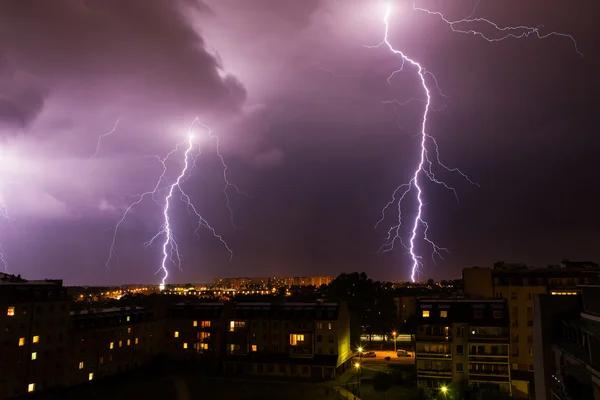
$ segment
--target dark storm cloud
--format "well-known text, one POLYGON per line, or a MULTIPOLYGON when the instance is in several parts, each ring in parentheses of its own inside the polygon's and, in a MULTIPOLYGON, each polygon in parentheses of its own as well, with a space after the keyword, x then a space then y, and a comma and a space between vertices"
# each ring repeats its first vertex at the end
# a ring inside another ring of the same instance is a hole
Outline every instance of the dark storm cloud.
MULTIPOLYGON (((0 4, 0 52, 5 55, 6 70, 17 72, 26 72, 34 75, 50 86, 87 85, 109 81, 116 86, 123 84, 124 88, 163 97, 164 100, 208 110, 235 110, 240 108, 245 98, 245 90, 239 81, 232 77, 220 75, 221 67, 213 56, 205 50, 203 40, 190 26, 190 21, 184 17, 183 6, 193 4, 196 10, 208 10, 200 2, 162 0, 94 1, 60 0, 54 1, 34 0, 30 1, 5 1, 0 4)), ((92 92, 90 98, 99 95, 92 92)))
POLYGON ((0 122, 4 122, 10 124, 16 124, 21 127, 25 126, 30 122, 38 115, 42 108, 44 103, 44 94, 36 91, 24 91, 8 98, 0 98, 0 122))
MULTIPOLYGON (((0 53, 7 55, 0 70, 0 98, 5 99, 4 113, 18 127, 29 121, 19 138, 0 145, 0 172, 8 169, 22 187, 11 188, 21 238, 8 238, 5 247, 15 259, 14 270, 33 276, 67 276, 71 282, 154 282, 160 247, 144 250, 140 247, 161 224, 159 207, 151 202, 133 213, 116 240, 122 268, 105 272, 104 262, 115 221, 131 199, 126 194, 147 191, 161 171, 152 157, 140 160, 138 156, 166 153, 183 140, 190 116, 209 110, 207 123, 220 137, 230 179, 251 197, 230 195, 237 229, 233 229, 225 205, 221 162, 209 151, 202 154, 193 175, 186 180, 192 198, 235 252, 231 264, 224 249, 202 230, 199 242, 184 206, 172 212, 184 259, 182 271, 172 268, 172 282, 205 281, 216 275, 336 274, 342 271, 363 270, 380 279, 406 279, 410 262, 402 250, 376 255, 388 225, 373 228, 396 185, 409 181, 416 162, 421 102, 395 108, 381 100, 423 98, 415 69, 408 65, 388 83, 387 77, 401 65, 385 48, 366 48, 382 41, 384 0, 206 0, 206 4, 190 0, 54 1, 0 2, 0 53), (91 161, 99 135, 109 131, 122 116, 116 134, 103 138, 100 154, 91 161), (44 108, 36 115, 40 102, 23 100, 35 93, 43 94, 44 108)), ((390 41, 433 72, 447 98, 435 95, 434 108, 448 107, 429 116, 428 129, 440 145, 440 156, 447 165, 463 169, 481 188, 439 171, 458 191, 460 203, 446 189, 430 184, 423 185, 431 237, 453 252, 436 264, 422 245, 426 277, 456 277, 464 265, 487 265, 499 258, 541 265, 562 258, 596 258, 593 230, 599 215, 591 195, 599 178, 593 151, 600 147, 595 127, 600 64, 596 54, 598 1, 571 3, 545 0, 498 2, 481 0, 478 13, 507 25, 530 24, 573 34, 586 58, 579 58, 568 39, 558 37, 488 43, 470 35, 455 34, 436 17, 411 11, 411 2, 399 2, 390 25, 390 41)), ((470 14, 477 0, 418 0, 418 4, 447 12, 450 19, 470 14)))

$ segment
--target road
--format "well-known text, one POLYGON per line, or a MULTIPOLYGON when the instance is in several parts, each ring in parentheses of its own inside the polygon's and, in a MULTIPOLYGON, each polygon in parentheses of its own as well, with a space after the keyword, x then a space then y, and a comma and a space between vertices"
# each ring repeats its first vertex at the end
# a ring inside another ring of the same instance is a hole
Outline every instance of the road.
MULTIPOLYGON (((377 357, 362 357, 360 361, 362 368, 369 370, 378 370, 389 371, 388 364, 403 365, 410 365, 415 363, 414 353, 410 352, 409 351, 410 357, 397 357, 396 352, 392 351, 374 351, 377 357), (389 360, 385 360, 386 356, 391 358, 389 360)), ((359 361, 359 357, 355 357, 354 360, 355 362, 359 361)))

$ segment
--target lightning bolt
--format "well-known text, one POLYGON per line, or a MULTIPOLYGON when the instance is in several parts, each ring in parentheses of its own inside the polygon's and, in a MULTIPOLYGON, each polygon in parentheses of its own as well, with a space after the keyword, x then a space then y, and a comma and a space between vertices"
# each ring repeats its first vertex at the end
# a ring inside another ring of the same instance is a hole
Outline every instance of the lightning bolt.
POLYGON ((100 150, 101 144, 103 138, 111 135, 115 132, 120 121, 120 117, 116 122, 113 127, 109 132, 99 135, 95 152, 92 156, 92 158, 94 158, 98 155, 100 150))
POLYGON ((188 128, 186 140, 180 143, 164 157, 153 156, 162 165, 162 171, 152 189, 139 195, 134 196, 134 201, 127 207, 115 226, 106 265, 108 270, 112 261, 116 256, 115 246, 119 230, 129 214, 138 205, 147 199, 157 204, 162 210, 163 223, 154 236, 145 243, 145 247, 149 247, 162 237, 162 256, 159 268, 155 273, 162 274, 160 285, 161 291, 165 286, 169 273, 168 266, 173 263, 181 269, 181 257, 179 247, 174 233, 170 215, 170 209, 177 194, 187 207, 188 211, 196 217, 198 223, 195 233, 199 237, 199 230, 203 227, 209 230, 214 237, 220 241, 228 252, 231 260, 234 254, 224 239, 197 210, 190 197, 181 185, 194 169, 196 157, 191 156, 197 142, 197 138, 193 133, 194 126, 198 125, 207 130, 211 139, 217 139, 217 153, 224 167, 224 176, 226 183, 224 191, 227 199, 227 207, 232 217, 232 211, 227 193, 227 188, 234 187, 239 193, 243 193, 236 186, 228 181, 226 172, 227 166, 218 148, 218 137, 196 117, 188 128), (168 170, 167 161, 178 152, 181 148, 185 148, 183 156, 183 165, 177 177, 172 183, 165 185, 164 180, 168 170), (157 198, 163 191, 167 192, 162 204, 157 198))
POLYGON ((451 21, 438 11, 433 11, 413 5, 413 10, 427 13, 439 17, 442 21, 448 25, 453 32, 477 36, 489 42, 499 42, 508 39, 518 39, 527 38, 531 36, 535 36, 539 39, 545 39, 554 36, 566 38, 571 41, 577 54, 582 57, 584 56, 580 51, 577 43, 574 37, 568 34, 557 32, 551 32, 543 34, 539 31, 544 25, 532 26, 527 26, 523 25, 517 26, 501 26, 494 22, 488 19, 480 17, 473 17, 481 0, 479 0, 475 6, 472 12, 468 17, 458 20, 451 21), (475 23, 485 24, 493 30, 501 34, 497 37, 491 37, 478 30, 470 29, 462 29, 456 26, 472 24, 475 23))
MULTIPOLYGON (((431 104, 432 98, 427 76, 442 97, 447 98, 440 90, 437 80, 433 74, 425 69, 421 64, 393 46, 389 40, 389 19, 392 7, 388 5, 383 20, 385 28, 383 41, 375 46, 365 46, 371 48, 378 48, 384 46, 395 55, 399 56, 401 60, 400 68, 392 72, 386 80, 390 83, 395 74, 402 72, 407 64, 415 68, 425 96, 425 100, 411 99, 404 102, 393 100, 383 102, 397 106, 402 106, 414 101, 424 101, 424 108, 421 120, 420 137, 419 160, 413 172, 410 181, 397 187, 393 193, 392 198, 383 208, 381 219, 377 222, 376 228, 384 221, 387 210, 396 205, 398 218, 396 223, 388 230, 388 234, 380 250, 384 252, 391 251, 396 243, 400 243, 409 253, 412 261, 411 274, 411 281, 415 281, 423 264, 423 257, 417 253, 416 242, 419 237, 432 248, 432 258, 435 262, 435 256, 443 258, 443 253, 449 253, 448 249, 437 245, 429 236, 429 225, 424 216, 423 184, 425 179, 442 186, 452 191, 458 202, 458 196, 455 189, 436 177, 433 170, 434 164, 449 172, 458 173, 470 183, 479 186, 458 168, 450 168, 441 162, 438 144, 434 138, 427 131, 428 116, 432 110, 431 104), (408 245, 403 241, 401 230, 403 226, 402 204, 407 197, 413 193, 417 204, 417 209, 414 217, 411 221, 408 245), (434 150, 434 157, 430 157, 430 150, 434 150)), ((457 21, 451 21, 439 12, 413 6, 414 10, 423 12, 440 17, 454 32, 478 36, 490 42, 496 42, 511 38, 525 38, 533 36, 543 39, 553 36, 568 37, 573 43, 577 54, 582 55, 578 48, 575 39, 570 35, 554 32, 541 34, 538 27, 517 26, 513 27, 502 27, 486 18, 473 18, 480 0, 468 17, 457 21), (461 29, 457 25, 471 23, 484 23, 502 34, 496 38, 489 37, 478 31, 461 29)))

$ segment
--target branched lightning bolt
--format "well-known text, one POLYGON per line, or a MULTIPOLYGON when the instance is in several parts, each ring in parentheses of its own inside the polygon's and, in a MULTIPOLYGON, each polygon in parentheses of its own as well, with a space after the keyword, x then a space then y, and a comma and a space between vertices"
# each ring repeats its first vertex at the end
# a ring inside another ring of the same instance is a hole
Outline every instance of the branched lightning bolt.
POLYGON ((116 122, 113 127, 109 132, 99 135, 95 152, 92 156, 92 158, 95 158, 99 154, 101 143, 103 138, 111 135, 115 132, 120 121, 120 117, 116 122))
POLYGON ((201 124, 207 130, 210 139, 214 139, 216 143, 216 154, 220 161, 222 165, 223 169, 223 179, 225 183, 223 190, 226 200, 226 207, 229 212, 231 225, 235 227, 235 224, 233 216, 233 211, 231 205, 228 189, 233 189, 236 194, 245 196, 251 198, 251 196, 245 192, 241 191, 237 185, 230 182, 228 178, 227 172, 228 168, 222 155, 220 151, 220 142, 219 137, 214 134, 212 130, 207 125, 201 124))
MULTIPOLYGON (((470 183, 479 186, 457 168, 450 168, 441 162, 438 145, 435 139, 427 133, 427 121, 431 106, 432 97, 426 77, 430 76, 436 89, 442 97, 447 98, 441 91, 436 78, 418 62, 410 58, 403 52, 394 48, 389 39, 389 19, 392 8, 388 6, 383 20, 385 27, 385 33, 383 41, 375 46, 365 46, 371 48, 386 47, 394 54, 400 56, 401 60, 400 67, 391 73, 387 80, 389 84, 396 73, 403 72, 405 63, 415 67, 425 96, 425 100, 415 99, 410 99, 404 102, 396 100, 390 100, 383 102, 397 106, 402 106, 414 101, 423 101, 425 104, 421 120, 419 161, 409 182, 399 186, 393 193, 392 198, 383 208, 381 219, 377 222, 376 227, 384 221, 386 211, 395 204, 397 208, 398 221, 388 230, 387 238, 379 251, 390 251, 398 241, 408 252, 412 260, 411 281, 415 281, 422 265, 422 258, 415 249, 417 237, 421 231, 420 238, 431 246, 433 260, 437 256, 441 258, 443 252, 448 252, 448 249, 436 245, 429 236, 429 225, 422 214, 424 209, 422 178, 426 178, 432 182, 440 185, 453 192, 458 202, 457 193, 455 189, 436 177, 433 169, 434 164, 450 172, 458 173, 470 183), (404 243, 400 230, 403 225, 402 212, 403 201, 414 191, 417 204, 417 210, 411 225, 409 244, 404 243), (430 150, 433 149, 435 157, 430 157, 430 150)), ((439 17, 455 32, 478 36, 490 42, 495 42, 511 38, 526 38, 533 35, 541 39, 547 38, 551 36, 559 36, 569 38, 573 43, 577 54, 582 55, 578 48, 577 43, 571 35, 555 32, 541 34, 538 27, 519 26, 515 27, 502 27, 487 19, 473 17, 481 0, 479 0, 469 17, 456 21, 450 21, 439 12, 426 10, 413 5, 413 10, 426 12, 439 17), (456 25, 469 23, 484 23, 503 34, 497 38, 491 38, 479 31, 460 29, 456 25)))
MULTIPOLYGON (((134 207, 140 204, 146 199, 150 199, 162 208, 163 222, 159 230, 144 245, 148 247, 155 243, 158 239, 162 237, 162 256, 160 265, 156 273, 162 273, 161 288, 163 288, 169 275, 168 264, 175 264, 181 269, 181 256, 169 213, 173 201, 176 195, 186 204, 188 211, 197 218, 198 224, 195 232, 197 236, 201 227, 207 228, 223 245, 230 255, 230 260, 233 256, 233 252, 225 241, 199 212, 194 205, 190 197, 182 187, 185 178, 189 176, 195 165, 196 157, 192 156, 197 137, 192 132, 194 125, 198 124, 208 130, 210 139, 217 138, 208 127, 195 118, 188 129, 186 140, 180 143, 163 158, 157 156, 153 157, 162 165, 162 171, 152 189, 136 196, 134 201, 127 207, 115 226, 111 243, 109 254, 106 264, 108 269, 112 260, 116 256, 115 247, 117 235, 120 227, 134 207), (183 159, 183 166, 174 182, 165 186, 163 182, 168 169, 167 162, 181 147, 185 148, 183 159), (163 204, 156 198, 163 190, 167 192, 163 204)), ((228 181, 226 173, 227 167, 225 162, 217 147, 217 152, 224 167, 224 177, 226 181, 225 192, 227 199, 227 206, 231 216, 232 212, 227 194, 227 188, 234 187, 239 193, 243 193, 233 184, 228 181)))
POLYGON ((554 36, 568 38, 572 43, 577 54, 583 58, 583 54, 579 51, 578 45, 574 37, 568 34, 557 32, 551 32, 543 34, 539 31, 544 25, 532 26, 505 26, 503 27, 488 19, 480 17, 473 17, 481 0, 479 0, 471 13, 468 17, 458 20, 451 21, 438 11, 433 11, 413 5, 414 10, 429 13, 427 14, 438 16, 442 21, 448 25, 453 32, 477 36, 489 42, 499 42, 510 38, 519 39, 534 36, 540 39, 545 39, 554 36), (487 25, 493 30, 499 32, 501 36, 494 38, 489 36, 480 31, 472 29, 462 29, 458 26, 479 23, 487 25))

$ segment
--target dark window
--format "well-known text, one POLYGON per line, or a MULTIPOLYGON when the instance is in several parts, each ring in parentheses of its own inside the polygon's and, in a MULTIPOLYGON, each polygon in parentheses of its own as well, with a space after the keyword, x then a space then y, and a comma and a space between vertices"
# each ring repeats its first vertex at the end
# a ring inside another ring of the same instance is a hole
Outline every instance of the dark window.
POLYGON ((464 350, 463 349, 463 345, 457 345, 456 348, 456 353, 459 354, 463 354, 464 350))

